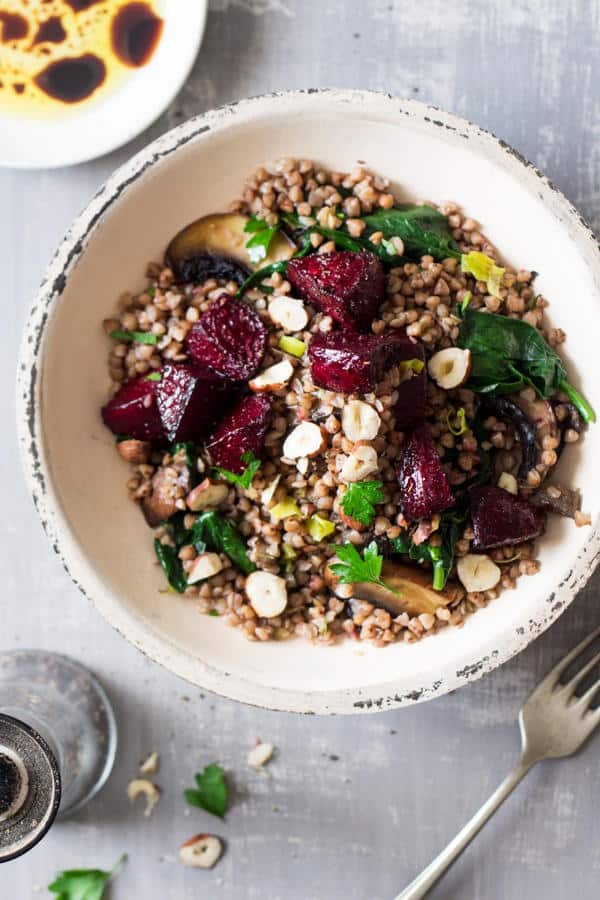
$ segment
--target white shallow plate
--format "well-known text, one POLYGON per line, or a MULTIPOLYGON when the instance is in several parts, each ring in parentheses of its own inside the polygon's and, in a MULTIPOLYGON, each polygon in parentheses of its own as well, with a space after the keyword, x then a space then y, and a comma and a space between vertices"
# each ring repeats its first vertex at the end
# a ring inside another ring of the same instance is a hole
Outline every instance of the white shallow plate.
POLYGON ((18 168, 50 168, 80 163, 106 154, 132 139, 151 124, 170 104, 186 81, 196 58, 204 33, 208 0, 187 1, 182 15, 182 0, 163 0, 155 8, 164 21, 163 31, 155 51, 147 64, 131 71, 115 86, 73 107, 62 107, 57 115, 37 118, 21 115, 5 115, 0 117, 0 165, 18 168))
POLYGON ((389 178, 402 197, 460 201, 467 213, 477 218, 510 262, 540 271, 538 287, 552 301, 551 319, 569 330, 567 361, 573 380, 600 410, 600 360, 597 322, 600 312, 600 261, 596 241, 575 210, 545 178, 501 142, 472 124, 418 103, 365 92, 312 90, 240 102, 187 122, 147 147, 112 177, 70 229, 49 268, 31 312, 24 339, 18 379, 18 423, 26 476, 49 538, 73 579, 120 632, 154 659, 195 684, 232 698, 269 708, 321 713, 379 710, 433 698, 485 673, 522 649, 558 616, 592 572, 598 551, 600 424, 562 458, 559 477, 580 487, 594 526, 577 530, 570 521, 554 519, 539 546, 543 570, 468 619, 463 629, 450 628, 415 645, 394 645, 383 650, 348 640, 333 648, 319 648, 302 641, 251 643, 217 619, 197 614, 192 601, 160 592, 165 582, 153 560, 151 535, 137 507, 126 499, 126 469, 114 450, 114 439, 102 425, 98 410, 107 397, 106 344, 100 320, 112 314, 121 291, 143 287, 146 260, 160 259, 167 241, 180 227, 200 215, 223 209, 239 192, 244 176, 261 164, 282 155, 307 156, 340 171, 360 160, 389 178))

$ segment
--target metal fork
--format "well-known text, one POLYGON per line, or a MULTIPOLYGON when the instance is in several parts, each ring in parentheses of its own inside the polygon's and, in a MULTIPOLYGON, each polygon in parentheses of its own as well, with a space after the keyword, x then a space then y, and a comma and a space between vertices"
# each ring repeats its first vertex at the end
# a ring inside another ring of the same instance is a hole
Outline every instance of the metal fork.
POLYGON ((488 820, 519 783, 532 766, 545 759, 566 757, 575 753, 592 733, 600 722, 600 709, 590 709, 590 704, 600 687, 600 675, 579 698, 575 693, 578 687, 600 661, 600 651, 564 683, 561 678, 571 664, 575 662, 582 652, 600 636, 599 627, 571 651, 551 670, 529 697, 519 712, 519 723, 521 735, 521 755, 516 765, 488 800, 447 846, 406 889, 396 896, 393 900, 421 900, 466 848, 488 820))

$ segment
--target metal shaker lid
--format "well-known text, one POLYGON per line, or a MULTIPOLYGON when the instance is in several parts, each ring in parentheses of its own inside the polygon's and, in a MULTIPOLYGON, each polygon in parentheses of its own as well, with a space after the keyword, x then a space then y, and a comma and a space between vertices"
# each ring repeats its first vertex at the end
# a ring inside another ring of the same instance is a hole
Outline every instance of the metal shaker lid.
POLYGON ((0 863, 12 859, 32 848, 44 835, 51 825, 59 808, 61 791, 60 774, 55 756, 43 737, 27 724, 8 715, 0 713, 0 863))

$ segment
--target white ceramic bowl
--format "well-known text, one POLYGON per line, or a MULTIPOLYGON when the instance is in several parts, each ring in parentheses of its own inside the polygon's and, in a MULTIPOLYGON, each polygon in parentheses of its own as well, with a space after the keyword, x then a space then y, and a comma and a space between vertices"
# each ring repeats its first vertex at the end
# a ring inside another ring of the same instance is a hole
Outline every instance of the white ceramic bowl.
POLYGON ((239 192, 244 176, 266 160, 285 155, 310 157, 341 171, 361 161, 389 178, 405 198, 457 201, 482 224, 509 261, 539 271, 538 287, 552 301, 551 319, 569 330, 566 357, 572 379, 600 411, 600 360, 597 323, 600 310, 600 261, 596 241, 574 208, 543 176, 502 142, 468 122, 420 104, 373 93, 342 91, 308 91, 258 98, 220 109, 186 123, 157 140, 115 173, 73 224, 50 265, 27 324, 18 376, 18 423, 26 475, 46 531, 70 575, 103 614, 131 642, 173 672, 206 689, 259 706, 300 712, 341 713, 385 709, 435 697, 487 672, 523 648, 559 615, 591 573, 598 551, 600 425, 592 427, 581 444, 568 451, 560 465, 560 477, 580 487, 594 526, 577 530, 570 521, 554 519, 540 545, 542 570, 470 618, 462 629, 449 628, 421 643, 395 645, 383 650, 348 640, 332 648, 317 648, 303 641, 252 643, 217 619, 197 614, 192 602, 164 592, 162 572, 153 563, 151 534, 137 507, 126 499, 126 469, 114 450, 114 439, 102 424, 98 411, 107 396, 107 343, 101 327, 123 289, 141 289, 146 261, 160 258, 167 241, 180 227, 200 215, 224 208, 239 192))
POLYGON ((131 69, 118 84, 79 104, 63 109, 55 115, 39 116, 13 115, 3 117, 0 132, 0 165, 26 169, 49 168, 76 164, 106 154, 132 139, 151 124, 169 105, 185 82, 195 61, 204 33, 208 0, 189 2, 183 15, 181 0, 161 0, 154 6, 164 22, 160 40, 148 63, 138 69, 131 69))

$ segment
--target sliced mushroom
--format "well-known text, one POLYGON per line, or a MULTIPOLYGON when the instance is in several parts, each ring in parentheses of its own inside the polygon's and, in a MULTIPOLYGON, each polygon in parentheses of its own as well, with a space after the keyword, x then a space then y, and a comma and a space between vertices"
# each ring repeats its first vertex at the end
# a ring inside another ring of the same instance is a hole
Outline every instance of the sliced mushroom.
POLYGON ((529 500, 531 504, 546 511, 574 519, 576 512, 580 510, 581 504, 581 496, 580 491, 571 489, 559 484, 548 484, 543 487, 530 496, 529 500))
POLYGON ((196 220, 181 230, 171 241, 166 250, 165 262, 172 270, 177 280, 183 282, 202 282, 210 278, 233 280, 241 285, 251 271, 291 257, 296 249, 291 240, 279 230, 271 241, 269 256, 254 263, 248 253, 246 245, 251 235, 243 231, 249 218, 235 213, 208 215, 196 220))
POLYGON ((566 444, 565 437, 566 432, 570 430, 580 434, 583 432, 585 425, 578 411, 573 404, 558 402, 553 406, 558 425, 560 440, 556 453, 560 456, 566 444))
POLYGON ((482 406, 483 411, 491 414, 513 425, 517 433, 521 458, 518 473, 519 481, 526 483, 528 472, 535 468, 543 479, 549 468, 542 460, 544 438, 558 438, 558 426, 552 405, 546 400, 537 397, 530 387, 511 398, 505 397, 491 397, 484 400, 482 406))
MULTIPOLYGON (((436 591, 432 588, 430 571, 397 563, 391 559, 383 562, 381 578, 389 587, 370 582, 361 582, 352 584, 353 596, 384 608, 394 616, 406 613, 412 617, 425 613, 435 614, 437 608, 451 604, 461 596, 462 589, 458 584, 449 582, 443 591, 436 591)), ((327 566, 325 579, 335 592, 335 578, 327 566)))

